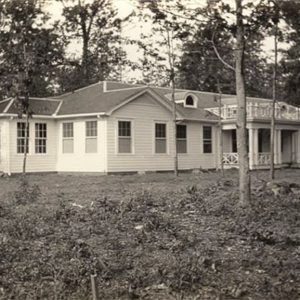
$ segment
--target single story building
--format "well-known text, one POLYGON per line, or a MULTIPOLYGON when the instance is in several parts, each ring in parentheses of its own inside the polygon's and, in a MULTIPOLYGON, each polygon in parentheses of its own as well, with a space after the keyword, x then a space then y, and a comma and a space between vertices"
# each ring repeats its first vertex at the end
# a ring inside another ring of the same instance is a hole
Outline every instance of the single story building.
MULTIPOLYGON (((29 127, 27 172, 96 172, 105 174, 116 172, 130 172, 167 171, 173 169, 174 144, 175 135, 173 131, 171 89, 105 81, 55 97, 47 98, 30 98, 31 115, 29 127)), ((225 167, 234 167, 238 165, 238 158, 236 144, 236 118, 237 108, 235 95, 222 95, 220 108, 217 94, 204 92, 185 90, 176 90, 175 95, 177 117, 177 145, 179 170, 202 169, 212 169, 220 167, 221 155, 225 167), (222 137, 223 148, 220 141, 222 137)), ((22 172, 22 162, 25 149, 25 119, 18 118, 18 110, 14 99, 7 99, 0 102, 0 171, 9 174, 22 172)), ((251 168, 266 168, 270 161, 270 135, 271 101, 267 99, 249 98, 247 106, 247 118, 249 159, 251 168)), ((296 166, 300 163, 300 114, 298 108, 279 101, 276 107, 275 161, 277 167, 296 166)))

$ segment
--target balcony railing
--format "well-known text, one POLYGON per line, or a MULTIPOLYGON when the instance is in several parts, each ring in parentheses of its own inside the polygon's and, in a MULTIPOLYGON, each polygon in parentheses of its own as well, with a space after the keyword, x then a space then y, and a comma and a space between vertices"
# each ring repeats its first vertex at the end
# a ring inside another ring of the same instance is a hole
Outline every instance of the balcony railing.
MULTIPOLYGON (((247 117, 249 118, 270 119, 272 116, 272 103, 268 103, 262 102, 264 103, 247 103, 247 117)), ((289 105, 282 105, 276 104, 275 111, 275 115, 276 119, 293 120, 300 120, 300 109, 296 107, 289 105)), ((222 119, 237 119, 237 105, 224 105, 221 109, 221 115, 222 119)), ((214 108, 207 109, 211 112, 218 116, 219 116, 220 109, 218 107, 214 108)))

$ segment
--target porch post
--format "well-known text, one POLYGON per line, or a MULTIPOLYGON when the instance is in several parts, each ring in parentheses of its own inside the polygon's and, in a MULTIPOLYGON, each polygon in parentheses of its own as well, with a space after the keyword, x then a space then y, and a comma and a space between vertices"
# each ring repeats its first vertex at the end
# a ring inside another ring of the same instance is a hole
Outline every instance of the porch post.
POLYGON ((257 163, 258 142, 258 129, 252 128, 250 128, 249 131, 249 163, 250 169, 253 169, 254 167, 257 163))
POLYGON ((279 164, 278 165, 282 164, 282 160, 281 145, 281 130, 276 130, 275 133, 276 133, 275 136, 275 164, 279 164))
POLYGON ((296 144, 297 142, 296 153, 296 161, 299 165, 300 161, 300 130, 298 130, 297 133, 297 139, 296 144))

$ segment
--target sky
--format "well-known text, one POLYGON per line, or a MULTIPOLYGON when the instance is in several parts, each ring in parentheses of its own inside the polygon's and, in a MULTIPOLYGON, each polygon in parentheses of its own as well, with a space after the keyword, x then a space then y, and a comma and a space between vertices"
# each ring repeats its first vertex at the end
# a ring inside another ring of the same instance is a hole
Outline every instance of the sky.
MULTIPOLYGON (((129 37, 136 37, 140 35, 140 33, 150 31, 151 25, 148 23, 128 23, 122 27, 122 35, 129 37)), ((119 12, 119 17, 123 18, 129 15, 136 8, 133 2, 137 0, 112 0, 119 12)), ((62 4, 54 0, 48 0, 47 3, 46 9, 50 14, 53 20, 58 20, 63 17, 61 16, 63 7, 62 4)), ((135 46, 124 46, 129 60, 136 62, 141 58, 141 54, 138 52, 138 48, 135 46)), ((264 43, 263 49, 269 58, 271 62, 273 58, 273 53, 274 43, 273 38, 267 38, 264 43)), ((71 55, 80 55, 81 49, 81 44, 75 43, 70 44, 67 50, 71 55)), ((182 0, 182 2, 188 2, 189 8, 197 7, 206 3, 206 0, 182 0)), ((136 72, 129 72, 129 78, 134 77, 141 77, 141 74, 135 71, 136 72)), ((285 48, 288 46, 285 44, 280 44, 278 48, 285 48)), ((233 4, 234 0, 223 0, 228 2, 229 4, 233 4)))

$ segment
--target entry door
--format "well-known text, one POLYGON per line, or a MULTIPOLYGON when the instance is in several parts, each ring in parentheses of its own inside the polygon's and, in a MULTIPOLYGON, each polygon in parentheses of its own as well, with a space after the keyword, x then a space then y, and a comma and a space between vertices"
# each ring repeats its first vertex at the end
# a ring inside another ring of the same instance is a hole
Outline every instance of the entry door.
POLYGON ((287 130, 283 130, 281 139, 282 141, 282 163, 292 163, 292 158, 293 160, 292 154, 293 150, 292 135, 292 131, 287 130))

